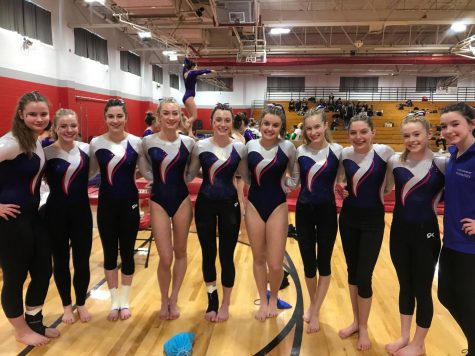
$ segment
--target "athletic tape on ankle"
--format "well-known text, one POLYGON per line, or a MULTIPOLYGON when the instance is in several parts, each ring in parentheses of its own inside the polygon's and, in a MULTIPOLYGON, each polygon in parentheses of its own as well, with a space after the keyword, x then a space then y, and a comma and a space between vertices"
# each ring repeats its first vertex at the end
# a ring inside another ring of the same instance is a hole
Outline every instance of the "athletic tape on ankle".
POLYGON ((110 289, 111 303, 111 310, 118 310, 120 309, 120 305, 119 294, 118 288, 112 288, 110 289))
POLYGON ((129 307, 128 298, 129 294, 130 286, 124 285, 122 285, 120 291, 120 308, 123 309, 128 309, 129 307))

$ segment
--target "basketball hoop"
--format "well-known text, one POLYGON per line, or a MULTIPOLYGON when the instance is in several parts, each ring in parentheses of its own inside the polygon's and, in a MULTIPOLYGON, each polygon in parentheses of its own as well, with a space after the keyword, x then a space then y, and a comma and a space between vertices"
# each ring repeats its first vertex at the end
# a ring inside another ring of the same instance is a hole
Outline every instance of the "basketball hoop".
POLYGON ((475 35, 472 36, 468 38, 463 40, 455 45, 450 49, 450 52, 456 55, 463 56, 468 58, 475 59, 475 35))
POLYGON ((251 64, 262 63, 266 63, 266 52, 264 51, 241 51, 237 53, 236 58, 236 62, 239 63, 246 63, 251 64))

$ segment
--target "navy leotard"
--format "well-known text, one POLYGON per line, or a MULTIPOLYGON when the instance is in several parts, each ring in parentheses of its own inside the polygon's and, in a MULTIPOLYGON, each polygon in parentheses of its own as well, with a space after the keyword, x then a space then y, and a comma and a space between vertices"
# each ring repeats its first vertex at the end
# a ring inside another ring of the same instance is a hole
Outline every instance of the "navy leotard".
POLYGON ((246 163, 247 151, 245 145, 239 141, 235 140, 225 147, 220 147, 213 143, 210 138, 197 142, 192 153, 192 159, 190 164, 188 180, 192 179, 196 174, 200 166, 202 167, 203 176, 203 180, 199 193, 204 195, 207 199, 220 200, 232 199, 237 196, 237 192, 232 180, 237 170, 241 176, 247 176, 247 170, 246 163))
POLYGON ((294 168, 293 177, 301 181, 301 188, 298 201, 305 204, 313 204, 317 205, 326 204, 335 204, 335 200, 334 187, 342 151, 342 147, 335 143, 331 143, 326 147, 318 151, 313 150, 305 144, 298 147, 297 154, 297 163, 294 168))
POLYGON ((210 73, 211 73, 211 70, 207 69, 199 70, 186 70, 186 67, 189 62, 187 58, 186 57, 184 61, 183 76, 185 87, 185 93, 183 97, 183 102, 184 104, 189 97, 194 97, 196 94, 196 86, 197 80, 199 75, 210 73), (187 73, 186 77, 185 78, 185 73, 187 73))
POLYGON ((50 193, 48 197, 49 204, 71 206, 80 203, 85 203, 89 205, 87 188, 88 186, 89 162, 89 144, 77 142, 71 151, 67 152, 54 145, 50 145, 44 149, 47 162, 46 167, 46 178, 50 189, 50 193))
POLYGON ((412 161, 408 158, 405 162, 401 162, 399 153, 390 158, 389 167, 393 172, 396 192, 395 197, 395 208, 393 214, 395 220, 401 220, 407 223, 419 224, 433 220, 436 213, 436 209, 444 187, 444 175, 446 168, 447 161, 446 157, 434 157, 433 152, 428 152, 427 156, 421 161, 412 161))
POLYGON ((144 176, 149 180, 153 180, 150 199, 163 207, 169 216, 173 217, 181 204, 189 195, 188 189, 185 180, 185 176, 191 152, 195 143, 193 139, 187 136, 181 135, 173 142, 165 141, 159 138, 157 134, 153 134, 143 139, 143 146, 144 154, 148 167, 144 176))
POLYGON ((387 161, 395 152, 389 146, 375 143, 369 153, 363 154, 359 154, 354 151, 353 147, 347 147, 342 150, 342 160, 347 182, 348 197, 344 201, 344 206, 359 209, 383 209, 384 196, 387 161))
POLYGON ((90 146, 91 156, 91 170, 95 172, 98 163, 101 175, 101 181, 99 193, 101 199, 114 200, 121 199, 134 200, 138 200, 138 190, 135 181, 135 170, 138 159, 142 152, 141 138, 133 135, 129 134, 119 143, 115 143, 107 139, 103 136, 96 137, 92 140, 90 146))
POLYGON ((15 137, 9 131, 5 136, 1 137, 0 148, 3 152, 0 156, 4 158, 0 161, 0 203, 5 204, 15 204, 19 205, 22 211, 26 210, 31 211, 37 210, 40 200, 39 189, 45 162, 45 157, 39 140, 37 146, 31 157, 27 154, 20 151, 19 145, 15 137))
POLYGON ((252 140, 247 143, 248 155, 248 166, 251 173, 251 183, 248 196, 248 200, 253 204, 263 221, 267 221, 275 208, 286 201, 285 186, 285 175, 286 169, 291 175, 295 159, 296 151, 295 147, 291 142, 282 140, 275 146, 269 150, 264 149, 261 145, 259 140, 252 140))

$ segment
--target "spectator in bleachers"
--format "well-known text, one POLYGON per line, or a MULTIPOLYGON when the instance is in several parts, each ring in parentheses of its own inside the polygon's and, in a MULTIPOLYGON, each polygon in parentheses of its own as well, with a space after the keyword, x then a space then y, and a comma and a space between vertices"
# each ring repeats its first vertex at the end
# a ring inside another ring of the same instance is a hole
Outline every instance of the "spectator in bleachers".
POLYGON ((295 103, 293 99, 292 98, 289 102, 288 106, 288 110, 289 112, 291 111, 295 111, 295 103))

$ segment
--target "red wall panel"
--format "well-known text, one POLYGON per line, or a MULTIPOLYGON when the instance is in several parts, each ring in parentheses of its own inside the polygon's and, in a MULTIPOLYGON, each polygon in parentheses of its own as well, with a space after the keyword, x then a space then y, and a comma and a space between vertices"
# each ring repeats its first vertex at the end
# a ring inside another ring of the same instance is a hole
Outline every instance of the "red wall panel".
MULTIPOLYGON (((80 131, 85 142, 89 137, 99 135, 105 132, 106 128, 104 122, 104 108, 105 102, 110 96, 87 91, 77 90, 74 88, 60 87, 42 84, 3 77, 0 77, 0 91, 2 95, 0 102, 0 136, 10 130, 13 114, 18 100, 25 92, 37 90, 49 99, 51 105, 50 116, 52 120, 55 112, 59 108, 68 108, 76 111, 80 122, 80 131)), ((154 102, 128 99, 125 99, 129 117, 127 125, 128 131, 137 136, 141 136, 146 126, 144 122, 145 113, 149 110, 155 112, 157 106, 154 102)), ((212 108, 198 108, 198 116, 203 122, 203 129, 211 129, 210 118, 212 108)), ((234 108, 234 112, 243 111, 250 115, 250 108, 234 108)))

